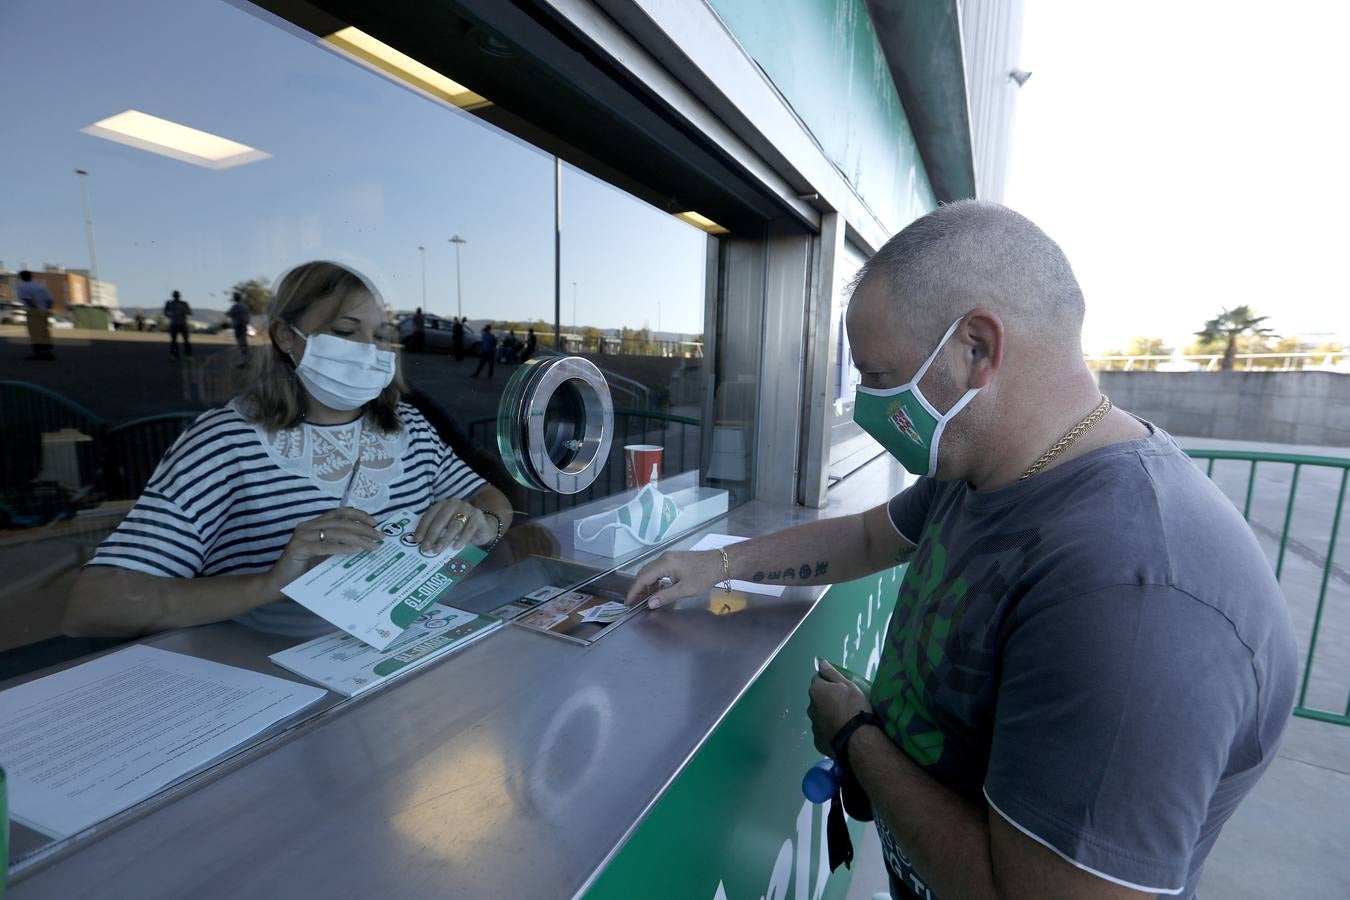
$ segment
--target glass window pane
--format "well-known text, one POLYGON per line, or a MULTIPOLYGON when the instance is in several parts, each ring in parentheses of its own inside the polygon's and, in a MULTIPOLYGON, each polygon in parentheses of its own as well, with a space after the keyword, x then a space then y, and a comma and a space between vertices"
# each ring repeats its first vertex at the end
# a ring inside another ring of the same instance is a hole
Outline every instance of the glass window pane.
MULTIPOLYGON (((24 109, 3 156, 10 214, 0 219, 0 422, 7 448, 0 460, 0 567, 19 574, 0 590, 0 682, 118 646, 136 633, 194 648, 196 631, 165 635, 164 619, 138 621, 111 589, 91 608, 88 569, 159 580, 177 597, 187 581, 271 573, 298 526, 344 502, 375 514, 454 497, 480 496, 480 478, 505 495, 516 521, 491 561, 507 574, 454 597, 474 613, 499 605, 501 590, 539 576, 570 586, 612 569, 751 496, 764 275, 760 242, 726 233, 691 211, 679 219, 490 126, 471 113, 491 97, 379 70, 358 34, 315 35, 220 0, 17 0, 4 5, 8 48, 0 57, 0 80, 24 109), (499 453, 495 432, 502 393, 513 374, 558 355, 580 355, 603 371, 615 401, 613 442, 599 480, 578 495, 528 490, 512 479, 499 453), (393 352, 413 410, 397 408, 402 437, 367 457, 367 429, 329 420, 366 382, 331 375, 326 383, 300 363, 324 346, 379 362, 393 352), (673 514, 611 554, 585 553, 573 528, 586 516, 615 521, 655 468, 673 514), (276 422, 241 412, 238 397, 270 378, 276 422), (283 274, 317 260, 343 267, 304 269, 333 281, 283 281, 283 274), (299 295, 313 306, 283 306, 299 295)), ((252 663, 330 626, 242 580, 237 594, 193 619, 208 629, 235 618, 261 635, 252 663)), ((20 833, 12 845, 19 857, 43 843, 36 833, 20 833)))
POLYGON ((835 324, 836 333, 835 346, 831 348, 832 364, 831 375, 833 402, 829 411, 829 477, 833 480, 844 477, 883 452, 881 446, 853 422, 853 409, 859 375, 853 363, 847 330, 845 326, 852 282, 866 260, 866 256, 852 244, 845 241, 842 257, 836 261, 837 283, 842 295, 838 318, 835 324))

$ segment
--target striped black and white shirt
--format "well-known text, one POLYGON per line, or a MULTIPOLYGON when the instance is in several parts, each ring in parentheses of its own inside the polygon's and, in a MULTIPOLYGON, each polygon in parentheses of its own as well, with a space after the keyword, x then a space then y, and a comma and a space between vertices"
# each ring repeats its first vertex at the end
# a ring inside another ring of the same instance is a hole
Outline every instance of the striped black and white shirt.
MULTIPOLYGON (((404 428, 395 434, 384 434, 361 422, 330 426, 308 424, 271 432, 246 420, 235 402, 202 414, 171 446, 130 512, 98 549, 90 564, 113 566, 162 577, 195 577, 266 572, 279 559, 297 525, 338 507, 350 481, 350 504, 381 520, 400 510, 423 512, 442 499, 469 497, 486 483, 445 445, 417 408, 402 402, 397 409, 404 428)), ((236 620, 257 630, 309 638, 333 629, 329 623, 288 599, 246 613, 236 620)))

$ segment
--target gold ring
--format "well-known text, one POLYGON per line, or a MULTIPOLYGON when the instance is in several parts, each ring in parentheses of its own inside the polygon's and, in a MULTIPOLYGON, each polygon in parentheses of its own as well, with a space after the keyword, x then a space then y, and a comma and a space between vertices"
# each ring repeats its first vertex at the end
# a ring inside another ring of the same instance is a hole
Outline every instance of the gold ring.
POLYGON ((466 524, 468 520, 468 516, 463 513, 457 513, 451 518, 461 524, 466 524))

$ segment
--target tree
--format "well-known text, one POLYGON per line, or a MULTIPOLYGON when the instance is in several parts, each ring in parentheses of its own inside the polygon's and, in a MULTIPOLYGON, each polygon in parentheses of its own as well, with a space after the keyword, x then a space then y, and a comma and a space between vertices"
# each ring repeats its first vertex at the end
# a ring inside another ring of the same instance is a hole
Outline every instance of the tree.
POLYGON ((1249 336, 1263 341, 1267 338, 1273 336, 1273 331, 1261 325, 1268 317, 1255 315, 1253 310, 1247 305, 1242 305, 1229 309, 1225 309, 1216 317, 1208 321, 1202 330, 1195 333, 1202 343, 1225 343, 1225 347, 1221 367, 1223 371, 1232 371, 1240 337, 1249 336))
POLYGON ((261 314, 265 312, 273 297, 273 293, 268 286, 268 280, 264 278, 251 278, 237 283, 231 287, 231 291, 240 293, 249 309, 254 314, 261 314))
POLYGON ((1172 348, 1166 345, 1165 340, 1159 337, 1146 337, 1138 336, 1131 338, 1129 348, 1124 355, 1133 356, 1166 356, 1172 352, 1172 348))

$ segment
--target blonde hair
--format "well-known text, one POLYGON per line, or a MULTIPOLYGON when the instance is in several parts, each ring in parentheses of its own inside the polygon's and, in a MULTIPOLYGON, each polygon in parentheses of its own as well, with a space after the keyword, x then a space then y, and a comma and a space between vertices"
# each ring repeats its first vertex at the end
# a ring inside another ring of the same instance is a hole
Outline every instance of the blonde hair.
MULTIPOLYGON (((297 427, 304 419, 309 396, 297 376, 295 362, 276 344, 274 329, 281 325, 293 327, 305 311, 318 304, 330 305, 324 327, 337 318, 341 299, 356 291, 369 293, 382 306, 381 297, 372 284, 360 273, 334 262, 320 260, 303 263, 282 275, 267 311, 269 345, 255 356, 252 384, 240 395, 240 410, 246 419, 272 431, 297 427)), ((364 414, 367 424, 385 433, 394 433, 402 429, 397 406, 406 390, 399 364, 393 382, 377 397, 365 405, 364 414)))

